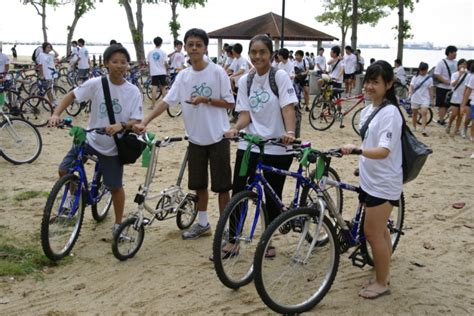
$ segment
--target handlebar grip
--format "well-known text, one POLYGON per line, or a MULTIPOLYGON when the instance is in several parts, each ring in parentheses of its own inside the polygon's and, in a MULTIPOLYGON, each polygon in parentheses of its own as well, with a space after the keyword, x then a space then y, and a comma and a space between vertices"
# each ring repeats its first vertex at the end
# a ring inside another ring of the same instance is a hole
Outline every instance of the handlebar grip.
POLYGON ((171 142, 182 141, 183 139, 183 137, 169 137, 168 140, 169 138, 169 142, 171 142))
POLYGON ((362 153, 362 149, 358 148, 354 148, 351 152, 352 155, 361 155, 362 153))

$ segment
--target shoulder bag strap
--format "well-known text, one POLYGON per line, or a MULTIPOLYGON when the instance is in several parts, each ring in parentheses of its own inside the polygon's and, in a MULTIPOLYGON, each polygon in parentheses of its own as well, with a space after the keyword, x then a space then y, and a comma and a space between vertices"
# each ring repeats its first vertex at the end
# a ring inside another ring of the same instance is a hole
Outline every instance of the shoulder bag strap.
POLYGON ((420 88, 422 87, 420 86, 424 86, 423 85, 430 77, 431 76, 427 76, 417 87, 416 86, 412 93, 412 95, 420 88))
POLYGON ((371 121, 380 110, 388 104, 387 100, 386 102, 385 100, 378 108, 373 111, 364 123, 364 124, 360 130, 360 134, 362 141, 364 140, 366 132, 371 121))
POLYGON ((465 73, 463 77, 462 77, 460 81, 458 81, 458 82, 455 87, 454 87, 452 91, 454 92, 462 83, 466 77, 467 75, 467 73, 465 73))
POLYGON ((449 76, 449 80, 451 80, 451 72, 449 67, 445 59, 443 59, 443 61, 445 64, 448 71, 449 76))
MULTIPOLYGON (((103 75, 102 80, 102 85, 104 97, 105 100, 108 117, 111 125, 116 123, 115 116, 113 112, 112 101, 111 99, 109 86, 107 77, 103 75)), ((118 139, 116 134, 115 133, 113 137, 116 144, 118 139)))

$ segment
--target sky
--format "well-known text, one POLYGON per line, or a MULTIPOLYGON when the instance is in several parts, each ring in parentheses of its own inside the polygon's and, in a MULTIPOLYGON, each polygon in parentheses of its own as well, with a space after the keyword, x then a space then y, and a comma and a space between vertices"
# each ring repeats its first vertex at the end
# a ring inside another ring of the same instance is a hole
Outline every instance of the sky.
MULTIPOLYGON (((413 42, 431 42, 436 46, 444 46, 452 44, 458 46, 474 45, 474 0, 420 0, 415 6, 414 13, 405 13, 412 26, 413 42)), ((202 28, 208 32, 270 12, 281 14, 282 0, 208 0, 206 6, 188 9, 178 8, 178 20, 181 25, 181 36, 188 29, 194 27, 202 28)), ((121 42, 132 42, 124 7, 118 5, 118 0, 104 0, 96 5, 96 9, 88 13, 79 21, 73 38, 83 37, 88 42, 101 42, 106 43, 113 38, 121 42)), ((2 17, 0 21, 0 41, 42 41, 41 19, 32 6, 21 4, 20 0, 2 0, 1 7, 2 17)), ((335 25, 325 25, 316 21, 315 16, 323 13, 322 0, 286 0, 285 16, 289 18, 339 38, 341 34, 339 27, 335 25)), ((160 36, 165 40, 171 40, 168 24, 171 18, 171 9, 169 4, 162 3, 151 5, 145 4, 143 8, 144 36, 146 41, 150 41, 156 36, 160 36)), ((386 44, 396 48, 395 31, 391 28, 398 23, 397 11, 393 11, 388 17, 381 19, 377 26, 360 25, 358 32, 358 43, 367 44, 386 44)), ((73 5, 69 4, 56 9, 48 7, 47 15, 48 41, 65 43, 68 26, 73 20, 73 5)), ((350 30, 345 40, 350 43, 350 30)))

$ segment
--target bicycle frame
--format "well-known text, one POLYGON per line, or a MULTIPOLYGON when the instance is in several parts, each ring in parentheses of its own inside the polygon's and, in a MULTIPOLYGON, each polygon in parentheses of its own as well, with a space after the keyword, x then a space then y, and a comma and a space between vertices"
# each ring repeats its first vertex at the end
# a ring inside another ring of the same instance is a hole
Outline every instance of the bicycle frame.
POLYGON ((354 100, 358 100, 358 101, 346 110, 339 113, 343 116, 345 116, 348 114, 361 103, 365 101, 365 95, 363 94, 359 94, 359 95, 351 97, 343 98, 339 98, 334 101, 334 105, 338 108, 336 109, 342 109, 342 106, 343 102, 351 101, 354 100))

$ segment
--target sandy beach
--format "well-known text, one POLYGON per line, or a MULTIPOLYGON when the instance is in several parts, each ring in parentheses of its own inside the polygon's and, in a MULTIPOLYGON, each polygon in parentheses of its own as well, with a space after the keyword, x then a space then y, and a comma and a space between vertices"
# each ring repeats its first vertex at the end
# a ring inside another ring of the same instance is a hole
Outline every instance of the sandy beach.
MULTIPOLYGON (((208 257, 211 252, 212 236, 192 241, 183 241, 174 219, 155 223, 146 229, 144 244, 136 256, 128 261, 120 262, 112 255, 110 240, 114 215, 112 209, 104 223, 95 223, 88 207, 79 238, 67 263, 46 269, 38 274, 24 277, 3 277, 0 281, 0 315, 175 315, 272 314, 260 299, 252 283, 236 291, 227 288, 221 284, 208 257)), ((361 269, 353 266, 347 258, 351 251, 341 256, 341 261, 335 282, 326 297, 308 314, 329 315, 474 315, 474 196, 474 160, 470 159, 473 147, 468 140, 446 136, 445 130, 432 124, 428 128, 429 137, 421 139, 434 150, 419 178, 404 187, 406 206, 404 232, 391 263, 391 295, 372 301, 359 298, 357 294, 361 283, 372 275, 371 267, 361 269), (454 202, 465 202, 466 206, 460 210, 452 207, 454 202)), ((5 233, 20 240, 34 240, 40 249, 39 235, 41 218, 46 199, 42 196, 21 202, 14 201, 13 197, 20 192, 33 190, 49 192, 57 177, 57 167, 72 142, 66 130, 40 128, 44 145, 42 155, 32 164, 15 166, 0 158, 0 225, 5 233)), ((337 123, 327 131, 317 132, 312 129, 305 113, 301 139, 310 140, 316 148, 327 149, 351 142, 357 144, 361 142, 350 126, 350 117, 345 118, 346 128, 340 129, 337 123)), ((157 192, 175 182, 179 166, 186 144, 182 142, 162 149, 154 186, 157 192)), ((146 170, 138 164, 125 167, 126 215, 135 210, 133 198, 139 185, 143 182, 146 170)), ((165 113, 150 125, 149 129, 159 137, 184 135, 182 117, 171 119, 165 113)), ((352 173, 357 164, 357 157, 350 156, 333 160, 333 166, 345 182, 358 183, 352 173)), ((211 225, 214 229, 218 218, 216 194, 210 194, 209 210, 211 225)), ((344 202, 346 214, 351 214, 356 205, 356 196, 345 192, 344 202)), ((73 123, 85 126, 87 115, 82 113, 73 123)), ((232 148, 232 159, 235 160, 235 143, 232 148)), ((286 198, 292 194, 291 190, 285 190, 286 198)))

